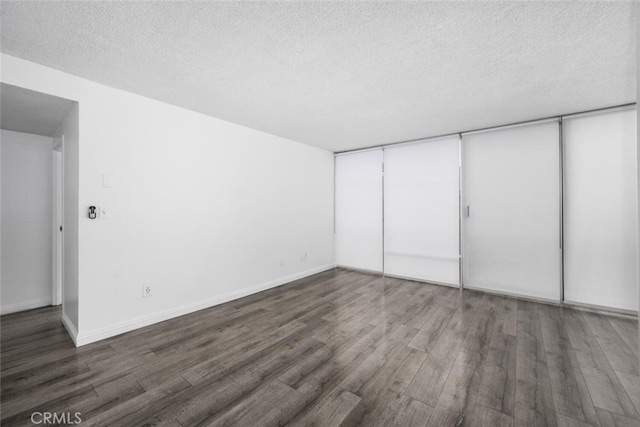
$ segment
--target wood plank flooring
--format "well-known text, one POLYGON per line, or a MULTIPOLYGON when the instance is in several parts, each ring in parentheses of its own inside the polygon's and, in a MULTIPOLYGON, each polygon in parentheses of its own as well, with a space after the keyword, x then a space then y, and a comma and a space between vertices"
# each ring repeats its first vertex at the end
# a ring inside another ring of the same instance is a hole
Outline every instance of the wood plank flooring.
POLYGON ((640 426, 640 373, 638 369, 638 321, 469 291, 336 269, 232 302, 75 349, 60 322, 60 308, 45 308, 1 317, 1 425, 10 426, 30 425, 33 412, 80 413, 83 426, 206 425, 268 426, 272 425, 317 426, 640 426))

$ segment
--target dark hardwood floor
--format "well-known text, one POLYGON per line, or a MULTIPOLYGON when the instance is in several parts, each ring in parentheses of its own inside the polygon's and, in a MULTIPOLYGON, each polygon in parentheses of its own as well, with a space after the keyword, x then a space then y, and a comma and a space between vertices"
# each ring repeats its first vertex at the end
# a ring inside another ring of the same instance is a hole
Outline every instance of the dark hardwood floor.
POLYGON ((591 313, 469 291, 371 275, 337 269, 274 289, 76 349, 61 324, 59 308, 45 308, 1 317, 1 425, 30 425, 33 412, 81 414, 82 426, 201 425, 260 426, 264 425, 465 426, 640 426, 640 376, 638 370, 638 328, 635 320, 591 313))

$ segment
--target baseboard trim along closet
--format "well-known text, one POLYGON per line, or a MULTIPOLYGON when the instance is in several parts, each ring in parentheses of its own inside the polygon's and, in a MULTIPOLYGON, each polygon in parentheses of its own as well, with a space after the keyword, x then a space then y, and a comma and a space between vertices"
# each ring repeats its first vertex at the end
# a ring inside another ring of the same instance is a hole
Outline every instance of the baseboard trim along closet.
POLYGON ((449 283, 417 278, 385 273, 384 276, 386 277, 399 279, 416 282, 436 285, 456 288, 460 288, 460 284, 449 283))
POLYGON ((52 299, 49 297, 14 304, 6 305, 0 307, 0 315, 10 314, 13 313, 32 309, 44 307, 52 305, 52 299))
POLYGON ((406 280, 421 283, 450 287, 456 288, 460 288, 460 284, 454 284, 434 281, 430 280, 422 279, 411 277, 406 277, 398 275, 392 274, 383 273, 379 271, 368 270, 338 265, 336 267, 341 269, 367 274, 375 275, 375 276, 392 278, 406 280))
POLYGON ((341 269, 368 274, 380 276, 381 276, 382 278, 383 274, 381 271, 371 270, 354 267, 340 265, 336 265, 336 267, 341 269))
POLYGON ((464 285, 462 289, 476 291, 492 295, 501 296, 520 299, 522 300, 540 303, 558 306, 562 305, 561 301, 555 300, 542 298, 534 296, 520 294, 493 290, 477 287, 464 285))
POLYGON ((634 318, 634 320, 637 320, 638 312, 633 310, 623 309, 605 306, 596 305, 578 302, 564 300, 563 305, 578 309, 583 311, 587 311, 602 314, 615 315, 627 318, 634 318))
MULTIPOLYGON (((184 315, 231 301, 286 284, 290 282, 329 270, 335 268, 336 264, 327 264, 322 266, 310 269, 281 278, 270 281, 262 284, 217 296, 206 300, 169 309, 162 312, 140 317, 116 324, 112 326, 82 333, 76 335, 74 340, 76 347, 81 346, 137 329, 184 315)), ((70 327, 65 324, 68 330, 70 327)))

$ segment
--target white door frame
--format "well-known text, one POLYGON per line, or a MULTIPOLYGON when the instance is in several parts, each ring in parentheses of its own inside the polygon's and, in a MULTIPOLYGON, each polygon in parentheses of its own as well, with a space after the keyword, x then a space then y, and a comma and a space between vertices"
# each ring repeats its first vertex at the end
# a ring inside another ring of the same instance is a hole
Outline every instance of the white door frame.
POLYGON ((63 239, 64 235, 62 226, 64 221, 63 204, 64 197, 63 172, 64 168, 63 161, 63 156, 64 134, 59 138, 54 138, 53 149, 53 206, 52 225, 53 237, 52 241, 53 247, 52 306, 61 305, 63 301, 62 295, 63 283, 63 239))

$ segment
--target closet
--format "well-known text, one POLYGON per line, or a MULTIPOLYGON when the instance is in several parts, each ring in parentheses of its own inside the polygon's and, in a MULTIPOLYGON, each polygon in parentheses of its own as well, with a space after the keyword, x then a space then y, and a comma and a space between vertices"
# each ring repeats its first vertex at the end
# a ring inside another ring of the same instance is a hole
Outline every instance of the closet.
POLYGON ((638 311, 636 276, 637 272, 636 109, 634 105, 566 116, 338 154, 335 159, 336 258, 339 266, 432 283, 476 289, 498 294, 628 312, 638 311))

